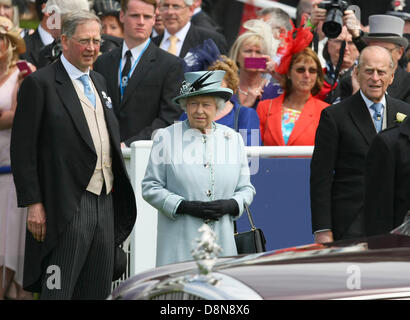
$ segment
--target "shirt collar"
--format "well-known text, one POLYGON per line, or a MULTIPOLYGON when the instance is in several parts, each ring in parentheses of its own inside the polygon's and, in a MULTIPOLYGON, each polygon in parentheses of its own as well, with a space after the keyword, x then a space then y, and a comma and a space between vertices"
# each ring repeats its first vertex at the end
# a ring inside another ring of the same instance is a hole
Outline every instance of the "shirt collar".
MULTIPOLYGON (((189 21, 182 29, 175 33, 175 35, 178 39, 179 40, 183 42, 184 41, 187 34, 191 25, 191 24, 189 21)), ((171 35, 170 34, 167 30, 166 27, 164 31, 164 36, 163 40, 166 41, 168 41, 168 39, 171 35)))
POLYGON ((139 56, 147 44, 150 39, 151 38, 147 38, 144 42, 137 46, 131 49, 129 49, 125 41, 123 42, 122 55, 122 56, 120 57, 125 58, 125 53, 129 50, 130 50, 132 55, 132 59, 135 61, 139 56))
MULTIPOLYGON (((371 107, 374 103, 374 102, 370 100, 363 94, 362 90, 360 90, 360 93, 363 99, 366 104, 366 105, 370 110, 370 105, 371 107)), ((384 108, 386 105, 386 99, 384 94, 381 100, 382 101, 378 101, 383 105, 384 108)))
POLYGON ((40 24, 38 27, 38 29, 39 35, 42 42, 45 46, 51 44, 54 40, 54 39, 51 34, 44 29, 40 24))
POLYGON ((86 73, 80 70, 69 62, 65 57, 63 53, 61 56, 61 61, 70 78, 74 80, 76 80, 80 77, 85 74, 88 76, 89 76, 89 68, 86 73))

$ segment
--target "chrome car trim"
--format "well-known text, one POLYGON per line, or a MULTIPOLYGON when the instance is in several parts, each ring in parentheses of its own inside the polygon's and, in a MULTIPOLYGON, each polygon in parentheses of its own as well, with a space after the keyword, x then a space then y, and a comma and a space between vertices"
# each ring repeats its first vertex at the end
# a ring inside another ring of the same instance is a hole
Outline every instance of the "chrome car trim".
POLYGON ((236 279, 224 274, 214 272, 216 273, 212 273, 212 279, 216 279, 216 282, 211 282, 205 277, 198 275, 190 275, 182 277, 168 279, 159 283, 150 289, 135 297, 136 300, 143 299, 147 300, 160 299, 166 297, 178 296, 179 298, 184 297, 188 299, 221 300, 262 300, 262 297, 255 291, 236 279))
POLYGON ((360 295, 340 298, 334 299, 332 300, 379 300, 406 299, 410 299, 410 288, 403 288, 400 290, 396 289, 392 289, 390 293, 389 290, 385 289, 374 290, 374 291, 375 292, 364 295, 360 295))

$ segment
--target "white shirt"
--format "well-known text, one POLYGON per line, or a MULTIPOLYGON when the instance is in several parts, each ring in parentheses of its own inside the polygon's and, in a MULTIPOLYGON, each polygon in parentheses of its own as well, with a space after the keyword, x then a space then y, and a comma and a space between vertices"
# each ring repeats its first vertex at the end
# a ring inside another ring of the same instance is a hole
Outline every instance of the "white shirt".
MULTIPOLYGON (((130 50, 124 40, 123 45, 121 57, 122 57, 121 64, 121 69, 123 69, 125 65, 126 61, 126 53, 129 49, 132 55, 131 60, 131 62, 130 79, 135 68, 133 68, 135 62, 141 54, 143 50, 146 46, 150 38, 149 38, 141 44, 131 49, 130 50)), ((118 71, 118 86, 120 82, 120 68, 118 71)), ((138 61, 136 65, 138 65, 139 61, 138 61)), ((123 75, 121 76, 125 76, 127 75, 123 75)))
MULTIPOLYGON (((362 90, 360 90, 360 93, 370 113, 372 120, 375 113, 375 111, 371 108, 370 108, 374 103, 374 102, 370 100, 363 94, 362 90)), ((380 103, 383 105, 383 109, 381 110, 381 114, 383 122, 382 125, 382 129, 385 129, 387 126, 386 117, 382 116, 385 114, 386 106, 386 102, 385 95, 383 95, 383 97, 379 103, 380 103)))
MULTIPOLYGON (((189 21, 182 29, 178 31, 175 35, 178 39, 177 46, 176 56, 179 56, 182 48, 183 43, 185 39, 191 25, 189 21)), ((170 44, 169 38, 171 35, 167 30, 166 28, 164 31, 164 36, 162 42, 161 40, 160 48, 166 51, 168 51, 170 44)))
POLYGON ((42 42, 45 46, 51 44, 54 40, 54 39, 51 34, 44 29, 40 24, 38 27, 38 29, 39 35, 42 42))
MULTIPOLYGON (((89 77, 89 68, 86 73, 80 70, 69 62, 64 56, 64 54, 62 54, 61 57, 61 61, 70 78, 81 88, 84 90, 84 86, 83 84, 78 78, 85 74, 89 77)), ((91 78, 90 77, 90 82, 92 82, 91 78)), ((91 88, 93 87, 92 85, 91 88)))

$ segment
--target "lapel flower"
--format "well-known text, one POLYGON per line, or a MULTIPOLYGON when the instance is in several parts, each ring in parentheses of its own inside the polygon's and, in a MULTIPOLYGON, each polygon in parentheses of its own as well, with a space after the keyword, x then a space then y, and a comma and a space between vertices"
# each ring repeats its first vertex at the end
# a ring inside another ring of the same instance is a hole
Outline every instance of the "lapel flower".
POLYGON ((104 102, 107 108, 112 109, 112 103, 111 98, 104 92, 106 91, 101 91, 101 94, 104 100, 104 102))
POLYGON ((232 135, 232 133, 228 131, 225 131, 224 134, 225 139, 229 139, 227 140, 231 139, 232 135))
POLYGON ((407 116, 408 115, 399 112, 397 113, 396 114, 396 122, 399 123, 403 122, 404 120, 407 116))

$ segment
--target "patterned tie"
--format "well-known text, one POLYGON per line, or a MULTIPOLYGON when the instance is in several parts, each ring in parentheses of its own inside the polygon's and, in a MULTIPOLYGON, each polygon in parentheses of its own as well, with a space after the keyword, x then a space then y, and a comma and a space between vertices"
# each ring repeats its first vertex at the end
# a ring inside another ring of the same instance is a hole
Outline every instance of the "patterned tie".
POLYGON ((171 35, 168 39, 169 39, 170 43, 169 47, 167 51, 172 54, 175 55, 176 55, 177 51, 177 45, 178 39, 175 35, 171 35))
POLYGON ((383 108, 383 104, 379 103, 375 103, 369 107, 374 110, 373 119, 376 129, 377 133, 378 131, 379 133, 382 128, 382 114, 381 112, 383 108))
POLYGON ((122 70, 122 80, 121 78, 123 88, 125 88, 127 86, 128 80, 128 75, 130 71, 131 67, 131 59, 132 55, 130 50, 127 50, 125 56, 126 54, 126 62, 122 70))
POLYGON ((91 87, 90 80, 88 76, 88 75, 85 74, 78 78, 82 83, 84 87, 84 93, 86 97, 87 97, 94 107, 96 106, 96 98, 94 93, 91 87))

